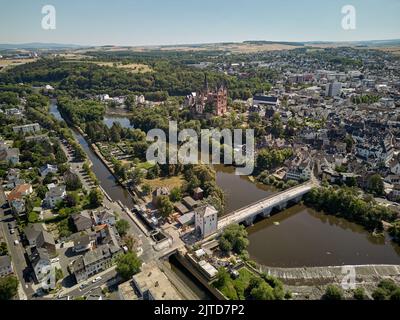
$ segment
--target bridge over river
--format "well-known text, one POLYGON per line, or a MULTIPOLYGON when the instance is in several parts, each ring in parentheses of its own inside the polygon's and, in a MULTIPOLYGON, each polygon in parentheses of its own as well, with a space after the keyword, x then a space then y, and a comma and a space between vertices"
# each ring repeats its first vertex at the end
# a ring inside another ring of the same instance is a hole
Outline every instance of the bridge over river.
POLYGON ((309 192, 313 188, 318 186, 318 182, 313 179, 305 183, 283 191, 265 198, 234 211, 223 217, 218 222, 218 232, 231 224, 244 222, 248 225, 252 224, 257 216, 260 215, 264 218, 269 217, 273 209, 275 208, 279 210, 286 208, 289 202, 296 203, 300 202, 303 196, 309 192))

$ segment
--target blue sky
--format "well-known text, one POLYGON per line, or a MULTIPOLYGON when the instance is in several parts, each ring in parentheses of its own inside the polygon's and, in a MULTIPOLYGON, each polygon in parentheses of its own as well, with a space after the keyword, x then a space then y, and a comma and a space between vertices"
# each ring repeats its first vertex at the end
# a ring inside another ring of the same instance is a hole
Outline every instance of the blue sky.
POLYGON ((180 0, 4 0, 0 0, 0 43, 48 42, 93 45, 146 45, 200 43, 253 40, 294 41, 338 41, 361 40, 400 39, 400 0, 180 0), (356 8, 357 25, 355 30, 343 30, 341 26, 341 7, 350 4, 356 8), (42 30, 41 25, 42 16, 41 8, 48 4, 54 5, 57 13, 56 30, 42 30))

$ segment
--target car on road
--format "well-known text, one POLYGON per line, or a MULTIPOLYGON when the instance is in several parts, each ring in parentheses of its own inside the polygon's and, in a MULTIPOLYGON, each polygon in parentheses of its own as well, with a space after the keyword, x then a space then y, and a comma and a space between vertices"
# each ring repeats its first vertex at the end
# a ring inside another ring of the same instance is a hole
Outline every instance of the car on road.
POLYGON ((88 284, 87 283, 83 283, 79 286, 79 290, 82 290, 86 288, 87 286, 88 288, 88 284))
POLYGON ((19 245, 19 241, 17 240, 15 240, 14 243, 14 245, 19 245))
POLYGON ((101 278, 103 277, 99 276, 97 277, 91 281, 93 282, 91 283, 95 283, 103 279, 101 278))
POLYGON ((8 230, 10 231, 10 234, 14 234, 15 232, 15 230, 13 229, 8 230))

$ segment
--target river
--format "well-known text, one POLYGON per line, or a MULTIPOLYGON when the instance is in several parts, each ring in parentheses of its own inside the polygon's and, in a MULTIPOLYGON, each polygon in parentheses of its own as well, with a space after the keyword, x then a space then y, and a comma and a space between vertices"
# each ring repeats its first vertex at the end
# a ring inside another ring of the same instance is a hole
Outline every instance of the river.
POLYGON ((131 124, 129 119, 125 116, 111 115, 107 115, 107 113, 104 117, 103 122, 108 126, 106 127, 111 128, 114 123, 118 123, 124 128, 133 128, 133 126, 131 124))
MULTIPOLYGON (((250 244, 248 250, 251 258, 262 264, 270 266, 287 267, 337 265, 350 264, 400 264, 400 247, 390 241, 388 237, 382 238, 375 238, 360 226, 340 218, 322 214, 301 205, 297 205, 279 213, 268 219, 261 220, 248 228, 250 244)), ((263 198, 276 191, 272 188, 251 182, 247 177, 235 175, 233 167, 213 166, 216 171, 216 181, 225 193, 226 201, 225 214, 263 198)), ((93 163, 93 170, 99 180, 101 185, 114 200, 120 200, 129 207, 133 206, 133 201, 127 191, 118 184, 108 170, 92 151, 85 140, 77 131, 73 132, 93 163)), ((53 105, 50 112, 58 119, 62 118, 58 112, 57 107, 53 105)))

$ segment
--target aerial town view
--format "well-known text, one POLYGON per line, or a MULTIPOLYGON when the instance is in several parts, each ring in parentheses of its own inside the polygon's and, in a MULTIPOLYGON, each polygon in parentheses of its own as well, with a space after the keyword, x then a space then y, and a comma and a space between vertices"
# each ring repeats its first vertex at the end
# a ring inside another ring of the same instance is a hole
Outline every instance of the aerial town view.
MULTIPOLYGON (((213 300, 217 302, 264 300, 400 300, 400 18, 400 2, 392 0, 374 1, 285 1, 251 0, 240 4, 233 1, 113 1, 17 1, 2 1, 0 27, 0 300, 114 300, 213 300)), ((240 314, 240 307, 230 311, 240 314)))

